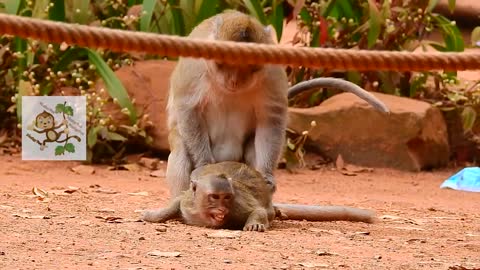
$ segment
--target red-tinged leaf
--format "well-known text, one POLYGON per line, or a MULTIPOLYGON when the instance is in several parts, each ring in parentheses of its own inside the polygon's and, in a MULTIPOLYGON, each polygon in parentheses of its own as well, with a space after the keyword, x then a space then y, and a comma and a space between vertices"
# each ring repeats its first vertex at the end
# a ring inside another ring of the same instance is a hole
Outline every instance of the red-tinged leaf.
POLYGON ((322 45, 326 44, 326 43, 328 39, 328 24, 327 20, 323 17, 321 15, 320 20, 320 27, 319 25, 320 31, 319 40, 319 44, 322 45))

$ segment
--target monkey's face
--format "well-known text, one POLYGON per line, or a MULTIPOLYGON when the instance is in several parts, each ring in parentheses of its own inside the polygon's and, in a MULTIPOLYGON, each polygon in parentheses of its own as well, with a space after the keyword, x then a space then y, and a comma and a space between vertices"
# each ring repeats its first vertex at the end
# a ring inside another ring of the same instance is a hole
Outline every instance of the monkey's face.
POLYGON ((225 217, 228 215, 231 204, 231 201, 234 195, 230 193, 218 192, 211 192, 205 194, 203 200, 204 217, 209 221, 212 227, 217 227, 222 226, 225 222, 225 217))
POLYGON ((210 69, 210 74, 212 79, 215 80, 215 85, 222 91, 232 94, 245 92, 253 89, 257 85, 259 80, 262 75, 263 68, 260 66, 255 66, 251 65, 245 66, 234 66, 221 63, 212 63, 210 69))
POLYGON ((52 115, 48 114, 49 115, 39 114, 36 119, 35 126, 41 129, 49 129, 53 128, 54 124, 54 119, 52 115))
POLYGON ((226 220, 225 218, 229 213, 234 197, 233 190, 229 181, 225 179, 210 179, 205 183, 193 184, 193 188, 196 204, 204 221, 208 224, 209 227, 219 227, 223 225, 226 220))

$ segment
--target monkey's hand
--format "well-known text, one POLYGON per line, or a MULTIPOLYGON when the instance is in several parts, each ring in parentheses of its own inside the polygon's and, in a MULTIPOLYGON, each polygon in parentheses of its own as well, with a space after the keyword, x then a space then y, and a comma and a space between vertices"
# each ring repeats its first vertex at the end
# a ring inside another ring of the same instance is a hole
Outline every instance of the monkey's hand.
POLYGON ((253 231, 264 232, 266 229, 268 225, 268 219, 266 210, 263 208, 259 208, 255 210, 249 215, 249 216, 244 226, 243 230, 246 231, 253 231))
POLYGON ((141 219, 148 222, 157 223, 162 223, 170 219, 171 219, 168 209, 155 209, 153 210, 146 210, 142 212, 142 214, 141 219))
POLYGON ((69 130, 70 129, 66 128, 62 131, 67 135, 69 134, 69 130))
POLYGON ((245 231, 253 231, 264 232, 265 230, 265 226, 264 224, 254 223, 255 224, 250 224, 246 225, 243 229, 245 231))
POLYGON ((32 130, 30 131, 34 130, 35 125, 35 121, 34 121, 29 125, 27 126, 27 130, 32 130))
POLYGON ((276 186, 276 181, 275 177, 271 174, 263 174, 263 176, 265 180, 267 183, 267 185, 270 185, 273 193, 274 192, 275 192, 277 187, 276 186))
POLYGON ((161 223, 175 218, 180 217, 180 205, 182 197, 183 196, 179 196, 172 200, 169 205, 165 208, 154 209, 152 210, 147 210, 143 211, 141 219, 148 222, 159 223, 161 223))

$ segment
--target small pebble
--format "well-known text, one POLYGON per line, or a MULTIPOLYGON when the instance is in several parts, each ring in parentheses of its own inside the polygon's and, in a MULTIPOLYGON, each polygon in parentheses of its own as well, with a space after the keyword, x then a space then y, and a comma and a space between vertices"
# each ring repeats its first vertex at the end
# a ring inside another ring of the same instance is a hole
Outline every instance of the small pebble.
POLYGON ((161 232, 166 232, 167 230, 167 228, 165 227, 159 227, 155 228, 156 231, 161 232))

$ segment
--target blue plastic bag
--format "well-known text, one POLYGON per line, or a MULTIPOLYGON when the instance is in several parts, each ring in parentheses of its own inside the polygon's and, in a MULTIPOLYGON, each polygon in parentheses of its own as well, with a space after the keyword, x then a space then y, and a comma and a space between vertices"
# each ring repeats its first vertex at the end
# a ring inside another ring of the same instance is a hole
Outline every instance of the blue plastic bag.
POLYGON ((441 188, 449 188, 457 190, 466 191, 476 192, 480 192, 480 167, 467 167, 458 172, 442 183, 441 188))

